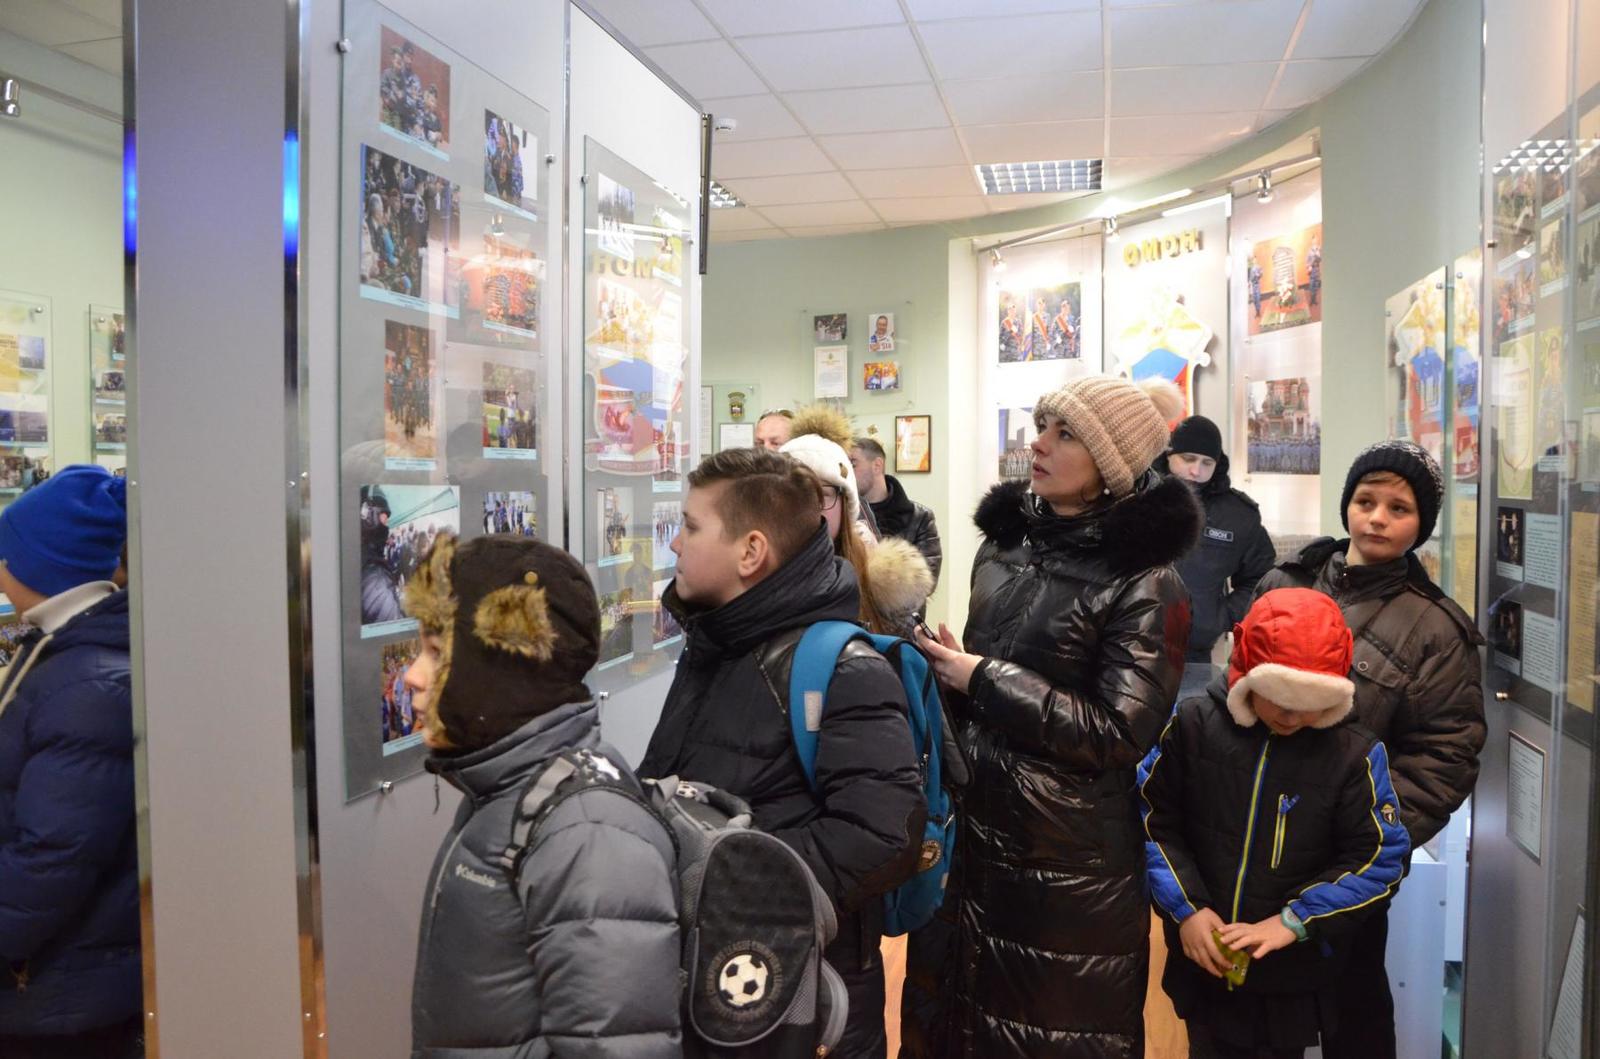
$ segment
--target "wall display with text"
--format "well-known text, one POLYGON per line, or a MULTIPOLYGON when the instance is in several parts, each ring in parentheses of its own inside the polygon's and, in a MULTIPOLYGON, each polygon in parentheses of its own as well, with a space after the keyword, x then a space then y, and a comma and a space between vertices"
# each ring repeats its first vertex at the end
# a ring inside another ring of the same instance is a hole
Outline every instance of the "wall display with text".
POLYGON ((1389 298, 1385 305, 1387 360, 1395 379, 1394 406, 1389 436, 1414 440, 1444 465, 1445 314, 1445 271, 1442 267, 1389 298))
POLYGON ((552 235, 546 211, 551 182, 539 148, 550 140, 549 112, 376 2, 351 0, 346 4, 344 78, 339 384, 341 582, 346 796, 352 799, 420 769, 424 754, 409 696, 395 678, 416 651, 417 624, 403 613, 404 586, 441 532, 467 538, 499 532, 549 539, 550 474, 541 441, 550 404, 545 287, 552 235))
POLYGON ((88 312, 89 356, 90 360, 91 446, 94 462, 119 475, 126 473, 127 417, 126 380, 129 374, 125 313, 119 308, 90 305, 88 312))
POLYGON ((818 399, 839 399, 849 396, 849 355, 847 345, 817 346, 813 351, 813 396, 818 399))
MULTIPOLYGON (((50 348, 53 341, 53 312, 51 298, 24 292, 0 291, 0 508, 52 470, 49 412, 50 390, 50 348)), ((109 417, 119 414, 108 410, 107 427, 111 435, 125 442, 126 416, 114 420, 109 417)))
POLYGON ((894 470, 896 474, 911 473, 929 473, 932 469, 931 446, 931 416, 924 415, 895 416, 894 470))
POLYGON ((1254 243, 1246 269, 1248 310, 1247 327, 1250 336, 1322 322, 1322 225, 1318 224, 1299 231, 1254 243))
POLYGON ((601 595, 602 639, 597 690, 616 691, 671 666, 677 653, 659 634, 663 627, 657 582, 672 568, 670 545, 676 531, 691 453, 687 396, 690 325, 684 298, 686 250, 694 223, 694 204, 592 138, 584 138, 584 279, 582 332, 585 375, 583 494, 587 498, 582 555, 601 595))

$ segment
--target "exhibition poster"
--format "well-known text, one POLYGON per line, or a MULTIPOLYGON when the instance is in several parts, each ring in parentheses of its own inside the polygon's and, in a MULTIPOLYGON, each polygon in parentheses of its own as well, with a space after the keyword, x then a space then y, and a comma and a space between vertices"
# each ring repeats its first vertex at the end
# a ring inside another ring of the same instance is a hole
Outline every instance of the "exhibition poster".
POLYGON ((1482 254, 1480 249, 1456 259, 1454 266, 1455 283, 1452 290, 1451 323, 1452 342, 1450 361, 1453 413, 1452 454, 1454 476, 1459 481, 1476 480, 1480 463, 1480 368, 1479 351, 1482 338, 1482 320, 1478 302, 1482 271, 1482 254))
POLYGON ((1001 289, 998 299, 998 361, 1003 364, 1047 360, 1079 359, 1082 355, 1081 333, 1082 323, 1082 284, 1074 281, 1032 286, 1025 289, 1001 289))
POLYGON ((1398 381, 1397 405, 1389 436, 1414 440, 1443 465, 1445 364, 1444 357, 1445 319, 1445 273, 1442 267, 1386 300, 1387 347, 1389 360, 1398 381))
POLYGON ((88 317, 91 388, 91 446, 94 462, 120 476, 126 472, 127 413, 126 396, 127 354, 125 314, 119 309, 90 305, 88 317))
MULTIPOLYGON (((52 299, 24 292, 0 291, 0 506, 36 483, 50 471, 49 373, 53 322, 52 299)), ((100 422, 116 445, 126 441, 126 416, 108 409, 100 422)))
POLYGON ((1247 447, 1248 473, 1310 475, 1320 474, 1320 402, 1316 393, 1321 377, 1300 376, 1291 378, 1249 382, 1248 390, 1247 447))
POLYGON ((1031 482, 1033 456, 1030 445, 1037 435, 1031 407, 1017 408, 1001 408, 997 409, 999 480, 1031 482))
POLYGON ((1535 335, 1526 334, 1499 345, 1494 358, 1496 406, 1497 489, 1501 497, 1531 499, 1535 456, 1533 429, 1533 389, 1532 370, 1535 335))
POLYGON ((901 389, 899 361, 870 361, 863 366, 863 390, 870 392, 895 391, 901 389))
POLYGON ((906 415, 895 417, 894 469, 896 473, 927 473, 931 471, 931 415, 906 415))
POLYGON ((1122 329, 1113 335, 1113 351, 1119 371, 1137 381, 1149 377, 1162 377, 1173 381, 1183 394, 1185 416, 1193 413, 1193 371, 1212 362, 1207 349, 1214 335, 1213 329, 1193 314, 1176 291, 1163 286, 1149 291, 1142 311, 1136 311, 1122 329))
POLYGON ((403 601, 406 586, 440 533, 460 533, 460 490, 454 486, 371 484, 360 486, 357 520, 360 529, 359 586, 361 637, 370 638, 417 629, 416 621, 404 614, 403 601))
POLYGON ((1252 247, 1246 268, 1247 296, 1247 333, 1252 336, 1321 322, 1322 227, 1320 223, 1293 233, 1257 242, 1252 247))

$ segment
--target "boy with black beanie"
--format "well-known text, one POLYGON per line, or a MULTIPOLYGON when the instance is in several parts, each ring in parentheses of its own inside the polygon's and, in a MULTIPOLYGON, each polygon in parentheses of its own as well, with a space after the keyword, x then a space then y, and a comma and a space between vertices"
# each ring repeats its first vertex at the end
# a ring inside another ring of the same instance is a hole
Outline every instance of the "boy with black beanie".
MULTIPOLYGON (((1258 594, 1282 587, 1313 587, 1337 601, 1356 640, 1351 675, 1355 685, 1355 719, 1387 744, 1394 783, 1412 848, 1420 847, 1439 832, 1475 786, 1486 731, 1482 700, 1482 639, 1471 619, 1429 577, 1413 553, 1431 537, 1444 496, 1444 475, 1427 451, 1410 441, 1388 440, 1367 447, 1351 465, 1341 496, 1341 516, 1349 538, 1317 540, 1260 580, 1258 594)), ((1384 969, 1387 923, 1386 909, 1371 917, 1354 942, 1350 967, 1340 986, 1341 1030, 1322 1045, 1325 1059, 1384 1059, 1395 1055, 1392 995, 1384 969)))
POLYGON ((646 808, 637 782, 618 752, 600 741, 598 706, 582 680, 599 656, 600 618, 597 598, 582 565, 567 553, 533 539, 506 534, 476 538, 464 544, 441 534, 406 587, 406 610, 422 627, 423 651, 406 676, 431 754, 426 766, 465 794, 429 879, 419 942, 412 1010, 414 1059, 459 1055, 464 1046, 507 1054, 665 1059, 681 1058, 680 949, 673 842, 660 819, 646 808), (506 852, 523 793, 549 775, 556 760, 610 780, 553 796, 525 851, 508 863, 506 852))

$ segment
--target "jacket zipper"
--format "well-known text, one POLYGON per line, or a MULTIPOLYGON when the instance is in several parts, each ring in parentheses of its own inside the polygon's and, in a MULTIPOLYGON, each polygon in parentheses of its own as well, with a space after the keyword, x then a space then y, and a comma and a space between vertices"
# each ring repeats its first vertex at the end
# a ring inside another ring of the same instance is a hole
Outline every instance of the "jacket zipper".
POLYGON ((1286 842, 1286 833, 1287 813, 1291 804, 1286 794, 1279 794, 1278 804, 1270 869, 1275 870, 1280 866, 1286 842))
POLYGON ((1236 879, 1236 883, 1231 913, 1230 922, 1237 922, 1242 895, 1242 889, 1246 877, 1263 777, 1270 751, 1272 736, 1269 734, 1264 744, 1256 767, 1243 847, 1236 879))

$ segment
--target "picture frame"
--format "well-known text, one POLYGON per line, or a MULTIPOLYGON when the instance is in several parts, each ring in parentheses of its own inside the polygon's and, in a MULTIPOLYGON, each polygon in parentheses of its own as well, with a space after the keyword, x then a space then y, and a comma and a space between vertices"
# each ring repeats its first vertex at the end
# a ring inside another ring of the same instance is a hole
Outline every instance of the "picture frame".
POLYGON ((931 415, 923 414, 897 415, 895 419, 894 468, 896 474, 920 474, 931 473, 931 415))

